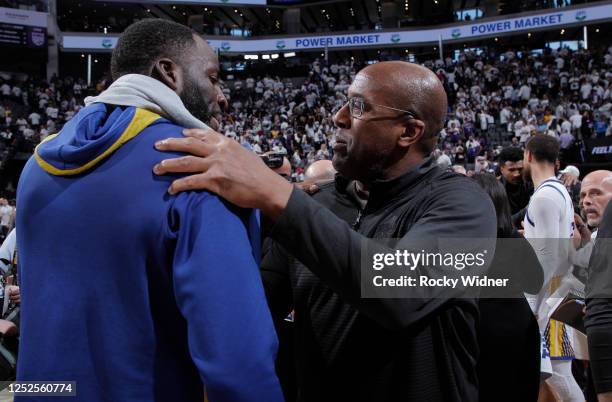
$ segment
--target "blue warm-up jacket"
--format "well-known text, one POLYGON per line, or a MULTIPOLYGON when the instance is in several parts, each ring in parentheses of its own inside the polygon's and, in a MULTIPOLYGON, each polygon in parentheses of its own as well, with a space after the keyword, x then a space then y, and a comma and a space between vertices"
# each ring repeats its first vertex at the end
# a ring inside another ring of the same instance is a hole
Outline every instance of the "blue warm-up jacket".
MULTIPOLYGON (((156 177, 152 172, 153 165, 175 155, 156 152, 154 142, 169 137, 182 137, 182 128, 144 109, 111 106, 98 103, 84 108, 56 135, 41 143, 21 174, 17 197, 21 286, 21 332, 17 379, 24 381, 75 381, 76 397, 52 397, 58 401, 119 401, 203 402, 205 389, 209 402, 282 402, 282 396, 274 368, 277 341, 258 270, 259 230, 254 212, 236 207, 208 192, 185 192, 173 197, 166 192, 174 176, 156 177)), ((35 401, 41 397, 23 397, 16 401, 35 401)))

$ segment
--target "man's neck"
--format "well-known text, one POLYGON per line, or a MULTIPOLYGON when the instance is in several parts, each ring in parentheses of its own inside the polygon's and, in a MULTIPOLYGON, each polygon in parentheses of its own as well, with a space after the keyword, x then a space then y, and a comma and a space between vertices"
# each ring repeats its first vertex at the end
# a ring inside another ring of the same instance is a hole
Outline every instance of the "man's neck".
POLYGON ((533 163, 531 169, 531 176, 533 183, 536 188, 545 180, 551 177, 555 177, 554 165, 550 164, 545 164, 533 163))
MULTIPOLYGON (((407 156, 394 165, 385 170, 380 177, 379 177, 374 180, 391 180, 403 175, 419 166, 424 162, 426 158, 421 155, 407 155, 407 156)), ((363 183, 367 188, 372 183, 363 183)))

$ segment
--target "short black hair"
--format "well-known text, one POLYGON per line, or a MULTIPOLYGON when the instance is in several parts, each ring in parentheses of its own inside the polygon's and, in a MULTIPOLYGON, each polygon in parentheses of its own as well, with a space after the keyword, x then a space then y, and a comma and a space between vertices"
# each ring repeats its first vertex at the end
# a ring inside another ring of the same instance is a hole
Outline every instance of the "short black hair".
POLYGON ((518 162, 523 160, 523 150, 518 147, 511 146, 509 147, 503 148, 499 154, 499 164, 504 165, 507 161, 514 162, 518 162))
POLYGON ((125 74, 138 74, 149 75, 152 66, 155 61, 163 57, 167 57, 178 63, 187 48, 195 45, 194 36, 195 32, 188 27, 175 22, 159 19, 150 18, 139 21, 129 26, 123 33, 119 39, 111 57, 111 73, 113 81, 125 74))
POLYGON ((526 150, 532 153, 537 162, 548 162, 554 165, 559 156, 560 145, 557 139, 545 134, 536 134, 527 141, 525 146, 526 150))

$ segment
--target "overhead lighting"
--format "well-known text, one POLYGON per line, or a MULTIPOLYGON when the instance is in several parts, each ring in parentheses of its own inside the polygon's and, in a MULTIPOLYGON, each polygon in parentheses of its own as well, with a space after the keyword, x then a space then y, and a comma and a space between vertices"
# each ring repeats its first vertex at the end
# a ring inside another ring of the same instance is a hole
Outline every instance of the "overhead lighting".
POLYGON ((82 56, 80 57, 85 58, 85 55, 83 54, 80 55, 82 56))
POLYGON ((565 29, 562 29, 560 33, 562 36, 565 32, 565 29))
POLYGON ((206 11, 207 13, 208 9, 207 6, 206 8, 205 6, 204 11, 206 11))
POLYGON ((531 37, 531 33, 528 33, 528 37, 530 38, 531 37))
POLYGON ((257 55, 253 55, 245 54, 244 57, 245 60, 258 60, 259 58, 259 56, 257 55))
POLYGON ((279 58, 279 54, 271 54, 271 59, 275 59, 279 58))
POLYGON ((147 9, 147 12, 150 13, 152 11, 149 9, 147 9))
POLYGON ((497 36, 494 40, 497 42, 498 40, 497 36))
POLYGON ((599 33, 600 31, 599 27, 598 29, 597 27, 596 32, 599 33))
POLYGON ((262 59, 267 60, 271 59, 270 58, 270 55, 266 54, 264 54, 263 56, 262 54, 262 59))
POLYGON ((233 10, 235 11, 233 12, 238 13, 238 10, 236 9, 233 10))
POLYGON ((106 33, 107 35, 108 31, 107 26, 106 28, 105 26, 103 30, 105 35, 106 33))
POLYGON ((284 53, 283 55, 285 58, 294 57, 296 56, 296 53, 294 52, 287 52, 289 53, 284 53))

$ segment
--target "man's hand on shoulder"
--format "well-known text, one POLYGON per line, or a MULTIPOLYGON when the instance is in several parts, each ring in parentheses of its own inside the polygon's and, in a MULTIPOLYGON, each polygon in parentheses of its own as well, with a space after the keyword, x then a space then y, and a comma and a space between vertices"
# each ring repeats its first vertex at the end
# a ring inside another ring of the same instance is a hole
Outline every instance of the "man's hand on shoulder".
POLYGON ((274 220, 280 215, 286 206, 293 189, 291 184, 268 168, 258 156, 247 150, 237 142, 212 130, 190 129, 184 131, 185 138, 170 138, 156 143, 155 147, 160 151, 185 152, 187 156, 164 160, 153 168, 154 173, 160 175, 168 173, 193 173, 191 175, 175 180, 168 190, 171 194, 191 190, 208 190, 241 207, 260 209, 263 214, 274 220))

